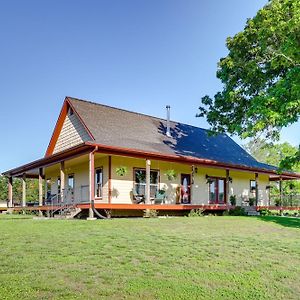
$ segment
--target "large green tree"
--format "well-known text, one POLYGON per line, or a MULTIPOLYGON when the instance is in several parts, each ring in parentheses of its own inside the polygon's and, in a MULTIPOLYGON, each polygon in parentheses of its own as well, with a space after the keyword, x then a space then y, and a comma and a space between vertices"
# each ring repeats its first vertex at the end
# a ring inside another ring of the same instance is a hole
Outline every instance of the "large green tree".
MULTIPOLYGON (((279 166, 281 161, 287 157, 294 156, 297 152, 298 149, 287 142, 281 143, 271 143, 263 139, 259 139, 252 140, 245 144, 244 147, 249 153, 259 161, 265 163, 275 166, 279 166)), ((293 165, 292 171, 300 171, 300 163, 293 165)))
MULTIPOLYGON (((297 152, 297 148, 286 142, 284 143, 269 143, 265 140, 261 139, 256 139, 258 140, 253 140, 244 145, 244 148, 254 157, 259 161, 265 163, 270 164, 275 166, 279 166, 281 161, 285 158, 294 156, 297 152)), ((299 205, 299 201, 296 196, 300 194, 300 181, 283 181, 282 185, 282 189, 284 194, 284 204, 288 205, 297 204, 299 205)), ((275 203, 280 203, 280 195, 279 187, 275 181, 271 185, 271 198, 275 199, 275 203)), ((294 164, 292 170, 300 172, 300 163, 294 164)))
MULTIPOLYGON (((233 37, 229 37, 226 43, 229 53, 225 58, 220 59, 218 64, 217 77, 223 82, 223 89, 212 97, 208 96, 203 97, 198 116, 206 118, 214 132, 227 132, 232 135, 236 134, 243 138, 261 136, 272 139, 278 139, 282 128, 298 121, 300 114, 300 0, 271 0, 260 10, 254 18, 248 20, 244 29, 233 37)), ((293 163, 300 159, 299 152, 286 162, 293 163)))

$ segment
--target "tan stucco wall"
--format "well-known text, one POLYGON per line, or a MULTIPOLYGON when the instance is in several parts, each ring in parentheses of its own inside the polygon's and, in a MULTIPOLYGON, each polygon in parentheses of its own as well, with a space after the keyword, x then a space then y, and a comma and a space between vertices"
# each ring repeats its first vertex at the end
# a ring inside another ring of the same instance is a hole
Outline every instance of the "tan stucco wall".
MULTIPOLYGON (((112 179, 111 183, 112 193, 112 203, 132 203, 133 175, 134 168, 145 168, 147 160, 116 156, 112 156, 112 179), (122 166, 127 166, 127 172, 125 176, 121 177, 116 174, 116 168, 122 166)), ((160 173, 160 180, 159 189, 166 189, 167 203, 176 203, 176 189, 180 184, 181 174, 191 174, 191 166, 182 164, 156 161, 151 161, 151 169, 157 169, 160 173), (176 179, 171 181, 167 180, 166 171, 170 169, 174 169, 178 175, 176 179)), ((226 177, 226 171, 223 169, 209 168, 201 166, 197 166, 198 171, 194 176, 194 183, 191 188, 191 199, 192 204, 209 204, 209 187, 206 181, 205 175, 220 177, 226 177)), ((242 197, 250 197, 250 180, 255 180, 255 174, 251 172, 230 171, 230 176, 233 182, 229 184, 229 194, 237 196, 237 205, 241 205, 242 197)), ((75 178, 75 198, 81 199, 82 189, 88 186, 89 179, 88 174, 88 160, 77 164, 66 164, 66 185, 67 183, 67 174, 74 174, 75 178)), ((103 167, 103 202, 108 202, 108 156, 97 157, 96 154, 95 161, 95 168, 103 167)), ((259 205, 268 205, 268 195, 266 187, 269 183, 268 176, 259 174, 258 178, 259 196, 259 205)), ((59 176, 59 166, 54 170, 46 169, 46 179, 51 178, 52 184, 52 194, 57 194, 57 179, 59 176)))

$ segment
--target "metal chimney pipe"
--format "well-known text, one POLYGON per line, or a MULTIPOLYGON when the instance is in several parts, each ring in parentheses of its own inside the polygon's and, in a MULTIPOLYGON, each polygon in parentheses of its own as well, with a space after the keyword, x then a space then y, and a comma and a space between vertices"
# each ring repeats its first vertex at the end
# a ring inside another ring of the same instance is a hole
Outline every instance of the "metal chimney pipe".
POLYGON ((170 105, 168 105, 166 106, 167 112, 167 124, 166 135, 169 137, 171 137, 170 126, 170 105))

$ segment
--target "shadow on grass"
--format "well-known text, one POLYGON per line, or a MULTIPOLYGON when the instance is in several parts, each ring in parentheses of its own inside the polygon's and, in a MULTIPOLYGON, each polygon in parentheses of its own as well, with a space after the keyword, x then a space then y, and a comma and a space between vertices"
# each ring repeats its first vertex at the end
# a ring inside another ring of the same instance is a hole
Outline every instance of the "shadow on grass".
POLYGON ((263 221, 276 223, 285 227, 287 227, 300 228, 300 218, 285 217, 277 216, 260 216, 262 217, 258 217, 258 219, 263 221))

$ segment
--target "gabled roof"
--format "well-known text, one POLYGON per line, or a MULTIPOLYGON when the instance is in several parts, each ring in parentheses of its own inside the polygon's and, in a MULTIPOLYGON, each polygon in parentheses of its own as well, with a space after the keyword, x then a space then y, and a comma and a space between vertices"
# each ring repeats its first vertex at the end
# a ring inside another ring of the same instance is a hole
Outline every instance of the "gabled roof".
MULTIPOLYGON (((171 121, 171 137, 166 136, 166 120, 146 115, 70 97, 66 97, 49 144, 45 157, 22 166, 3 172, 4 176, 21 176, 26 173, 33 177, 37 176, 39 168, 49 166, 65 160, 95 151, 108 154, 175 162, 187 164, 204 165, 236 170, 256 172, 270 175, 270 180, 278 180, 277 168, 257 161, 229 137, 223 133, 216 136, 211 136, 208 130, 177 122, 171 121), (54 153, 54 149, 62 130, 65 121, 70 108, 88 135, 88 139, 64 149, 54 153)), ((287 179, 293 179, 300 178, 300 174, 292 172, 285 171, 280 174, 280 178, 287 179)))
POLYGON ((78 115, 90 134, 96 144, 111 146, 122 148, 133 149, 151 153, 158 153, 166 155, 175 155, 212 160, 218 162, 268 170, 276 170, 276 167, 261 163, 257 161, 227 135, 221 134, 214 136, 210 135, 208 130, 193 126, 177 122, 171 121, 171 137, 166 137, 166 120, 142 114, 129 111, 75 98, 67 97, 66 100, 73 109, 78 115))

